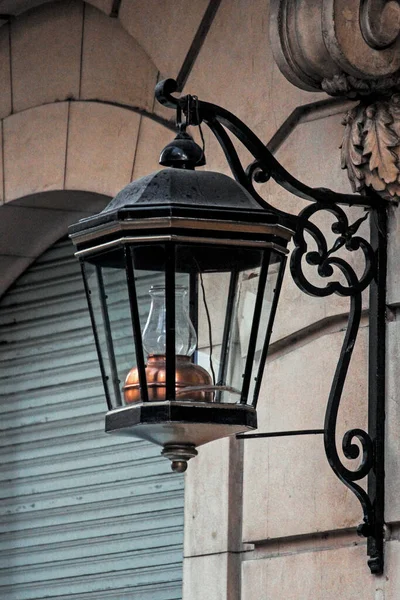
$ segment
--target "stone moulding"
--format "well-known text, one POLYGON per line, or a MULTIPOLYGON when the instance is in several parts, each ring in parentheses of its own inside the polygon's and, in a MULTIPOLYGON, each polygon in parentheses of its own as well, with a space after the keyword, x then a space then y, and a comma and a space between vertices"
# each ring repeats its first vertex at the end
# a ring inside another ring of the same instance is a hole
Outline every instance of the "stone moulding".
POLYGON ((330 95, 360 99, 360 104, 348 112, 344 120, 345 130, 341 151, 342 168, 347 169, 353 190, 363 193, 372 188, 387 200, 399 201, 400 197, 400 3, 396 0, 271 0, 270 37, 275 61, 286 78, 299 88, 310 91, 324 91, 330 95))
POLYGON ((400 75, 400 4, 393 0, 271 0, 270 35, 274 58, 285 77, 296 86, 309 91, 324 90, 333 95, 349 94, 360 95, 399 85, 400 75))

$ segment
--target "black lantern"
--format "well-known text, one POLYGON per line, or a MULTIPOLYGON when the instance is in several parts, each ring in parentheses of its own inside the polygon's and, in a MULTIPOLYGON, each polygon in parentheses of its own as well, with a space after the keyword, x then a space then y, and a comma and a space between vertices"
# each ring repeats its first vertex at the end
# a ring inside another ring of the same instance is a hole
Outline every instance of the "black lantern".
POLYGON ((193 96, 173 97, 177 87, 173 80, 165 80, 156 87, 157 101, 176 110, 178 135, 161 153, 160 164, 168 167, 132 183, 120 192, 104 211, 69 228, 80 259, 107 401, 106 432, 143 438, 163 447, 162 454, 171 459, 173 471, 186 471, 187 461, 197 454, 197 446, 230 435, 249 438, 296 435, 323 435, 327 459, 336 476, 358 497, 364 516, 358 532, 368 538, 369 567, 375 574, 383 571, 385 321, 386 209, 384 202, 372 194, 362 197, 307 186, 288 173, 254 133, 231 112, 193 96), (292 238, 294 247, 290 261, 291 274, 298 287, 311 296, 324 297, 336 294, 350 298, 348 325, 328 399, 323 427, 313 430, 247 433, 257 427, 256 408, 284 271, 288 243, 292 238), (336 426, 341 397, 362 314, 362 292, 370 288, 369 320, 370 328, 369 368, 368 431, 357 428, 345 432, 339 454, 336 438, 336 426), (194 169, 205 164, 204 149, 200 148, 186 132, 187 125, 198 126, 202 139, 201 123, 208 125, 223 150, 235 179, 213 172, 194 169), (270 179, 309 203, 298 215, 289 214, 263 201, 254 184, 270 179), (331 215, 334 242, 330 245, 314 218, 322 211, 331 215), (232 139, 232 134, 255 159, 244 169, 232 139), (365 207, 366 214, 351 224, 341 205, 365 207), (343 252, 360 252, 365 266, 359 275, 343 252), (357 234, 358 227, 372 213, 370 242, 357 234), (353 471, 342 457, 358 461, 353 471), (368 476, 368 490, 357 483, 368 476))
MULTIPOLYGON (((136 436, 161 445, 163 454, 172 460, 173 470, 185 470, 187 460, 197 454, 196 447, 224 436, 253 429, 257 426, 255 410, 285 263, 286 247, 292 232, 279 224, 275 216, 261 208, 248 192, 234 180, 222 174, 189 169, 180 152, 181 136, 162 153, 174 164, 179 153, 179 168, 166 168, 130 184, 117 195, 101 214, 82 220, 70 229, 82 266, 109 410, 106 419, 106 432, 136 436)), ((186 134, 185 144, 193 155, 199 147, 186 134)))

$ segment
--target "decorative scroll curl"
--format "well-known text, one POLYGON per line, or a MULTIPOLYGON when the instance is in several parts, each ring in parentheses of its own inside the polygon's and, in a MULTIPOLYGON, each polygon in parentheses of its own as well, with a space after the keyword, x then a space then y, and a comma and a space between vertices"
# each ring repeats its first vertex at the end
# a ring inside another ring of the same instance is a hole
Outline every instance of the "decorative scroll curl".
POLYGON ((354 235, 368 214, 350 225, 344 211, 338 206, 325 207, 317 203, 308 207, 301 212, 294 237, 295 248, 291 257, 291 271, 296 284, 309 295, 323 297, 335 293, 342 296, 350 296, 350 309, 347 330, 334 376, 325 415, 324 442, 328 462, 339 479, 356 495, 362 506, 365 521, 359 528, 360 533, 367 536, 371 534, 374 516, 373 509, 369 496, 356 482, 368 475, 373 465, 373 443, 368 433, 361 429, 352 429, 345 434, 342 443, 342 449, 345 457, 351 460, 360 459, 360 446, 354 443, 357 439, 361 446, 361 459, 356 469, 351 470, 343 464, 337 450, 336 440, 337 418, 344 385, 359 327, 362 308, 362 291, 371 283, 375 270, 375 257, 373 249, 365 239, 354 235), (339 236, 329 249, 325 237, 321 231, 310 219, 321 210, 328 211, 337 218, 331 230, 339 236), (365 261, 364 271, 359 278, 351 265, 343 259, 333 256, 336 251, 343 247, 349 251, 362 251, 365 261), (329 281, 325 286, 319 287, 311 282, 304 271, 304 263, 316 266, 318 275, 322 278, 331 278, 336 273, 342 275, 341 280, 329 281), (306 234, 310 235, 316 244, 317 250, 309 251, 306 240, 306 234))
POLYGON ((364 96, 366 88, 371 93, 381 91, 383 86, 389 93, 388 84, 397 86, 400 66, 400 4, 393 0, 304 0, 300 3, 289 0, 271 0, 270 37, 275 59, 280 69, 287 79, 300 88, 312 91, 324 89, 328 93, 335 95, 364 96))
POLYGON ((317 203, 307 207, 300 213, 295 234, 293 239, 295 247, 291 257, 291 265, 292 275, 296 283, 302 290, 310 295, 319 297, 328 296, 334 293, 343 296, 350 296, 363 291, 369 285, 373 276, 374 252, 369 243, 363 238, 354 236, 363 221, 368 217, 368 213, 351 225, 344 211, 338 205, 326 206, 317 203), (331 248, 328 247, 325 237, 321 231, 310 219, 320 211, 327 211, 336 217, 336 221, 332 226, 332 232, 339 235, 331 248), (365 268, 362 276, 358 279, 352 267, 341 258, 332 255, 344 246, 349 251, 361 250, 365 258, 365 268), (336 268, 344 275, 347 286, 338 280, 330 281, 323 287, 318 287, 309 281, 303 269, 303 257, 308 264, 317 267, 318 275, 323 278, 332 277, 336 268), (317 247, 317 251, 309 251, 305 235, 306 233, 310 234, 317 247))

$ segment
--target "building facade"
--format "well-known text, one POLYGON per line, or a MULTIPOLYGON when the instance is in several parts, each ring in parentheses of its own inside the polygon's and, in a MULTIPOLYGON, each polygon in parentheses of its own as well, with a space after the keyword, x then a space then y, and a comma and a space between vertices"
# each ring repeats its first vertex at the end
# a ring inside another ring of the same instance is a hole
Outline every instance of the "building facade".
MULTIPOLYGON (((311 186, 351 193, 348 173, 341 168, 342 120, 356 104, 353 81, 391 80, 384 90, 387 103, 390 91, 396 91, 398 8, 378 6, 383 31, 390 29, 385 48, 369 56, 357 31, 360 2, 331 2, 323 16, 336 32, 335 60, 349 38, 345 84, 320 48, 318 3, 298 3, 309 8, 304 14, 278 13, 287 3, 262 0, 180 1, 156 0, 108 0, 43 2, 39 0, 1 0, 0 5, 0 131, 0 292, 7 300, 7 291, 38 257, 66 235, 68 225, 99 210, 127 183, 158 168, 158 152, 173 137, 173 115, 154 101, 154 86, 160 79, 177 78, 182 91, 223 106, 244 120, 297 178, 311 186), (287 46, 283 45, 280 29, 283 17, 289 29, 287 46), (284 74, 292 51, 299 64, 284 74), (332 100, 321 88, 339 97, 332 100), (332 91, 331 81, 342 83, 332 91), (276 23, 276 37, 269 34, 276 23)), ((355 534, 362 517, 358 500, 335 476, 328 465, 320 435, 250 440, 225 439, 203 446, 185 474, 185 504, 183 600, 194 600, 394 600, 400 596, 399 496, 398 385, 398 300, 396 174, 373 178, 387 163, 397 170, 399 144, 396 97, 377 122, 369 112, 380 153, 369 174, 358 178, 382 193, 390 187, 387 342, 385 568, 383 576, 372 576, 367 566, 366 541, 355 534)), ((330 387, 343 338, 350 303, 345 297, 311 298, 299 290, 288 275, 284 284, 261 395, 258 427, 261 432, 321 428, 330 387)), ((339 417, 338 440, 349 429, 366 426, 368 354, 368 300, 365 296, 363 319, 345 388, 339 417)), ((260 185, 260 193, 270 204, 296 214, 307 204, 270 182, 260 185)), ((204 130, 208 169, 230 174, 223 153, 209 132, 204 130)), ((140 598, 145 595, 119 596, 104 583, 104 589, 85 589, 78 598, 140 598)), ((320 225, 328 232, 333 220, 328 215, 320 225)), ((362 216, 362 207, 351 211, 351 221, 362 216)), ((32 587, 28 595, 14 598, 39 598, 32 587)), ((159 598, 177 598, 175 589, 159 598)), ((58 597, 50 588, 49 597, 58 597)))

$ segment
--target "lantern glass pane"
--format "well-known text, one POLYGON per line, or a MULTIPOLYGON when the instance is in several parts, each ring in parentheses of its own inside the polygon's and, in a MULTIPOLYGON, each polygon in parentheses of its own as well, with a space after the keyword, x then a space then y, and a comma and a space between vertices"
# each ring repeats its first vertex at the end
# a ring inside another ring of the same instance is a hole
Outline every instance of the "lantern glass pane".
MULTIPOLYGON (((244 367, 249 344, 249 339, 254 309, 254 299, 245 286, 254 279, 258 281, 264 250, 236 246, 196 245, 177 245, 176 257, 177 273, 187 275, 193 293, 190 302, 192 323, 197 321, 197 350, 192 354, 191 362, 203 369, 193 373, 193 383, 186 386, 187 399, 212 402, 237 403, 241 401, 244 367)), ((250 292, 254 288, 250 284, 250 292)))
POLYGON ((177 393, 186 384, 182 376, 188 361, 187 357, 197 351, 197 336, 195 328, 190 319, 191 310, 190 306, 191 292, 191 279, 188 273, 176 273, 174 243, 156 246, 142 245, 133 249, 135 280, 142 282, 138 295, 146 374, 149 401, 160 401, 185 398, 177 393), (167 347, 168 323, 170 316, 175 339, 174 348, 171 361, 167 361, 167 347), (167 372, 171 373, 170 377, 172 392, 167 390, 167 372), (167 269, 167 257, 170 257, 170 263, 167 269), (167 290, 167 278, 169 283, 167 290))
MULTIPOLYGON (((262 293, 262 303, 254 352, 254 356, 251 368, 250 382, 248 396, 248 403, 256 402, 261 384, 270 338, 272 331, 274 314, 273 307, 275 295, 277 301, 280 290, 280 273, 285 261, 284 256, 275 252, 270 253, 267 277, 265 284, 264 291, 258 288, 260 277, 260 272, 258 272, 258 277, 251 281, 244 281, 242 286, 246 289, 245 296, 252 295, 252 304, 254 304, 257 293, 262 293)), ((239 319, 246 319, 246 309, 244 300, 243 310, 239 312, 239 319)), ((255 315, 255 319, 259 318, 255 315)))
POLYGON ((257 292, 263 252, 259 251, 258 264, 254 264, 250 267, 235 273, 236 281, 230 326, 230 338, 226 353, 225 382, 229 389, 223 392, 221 396, 221 402, 239 402, 243 396, 243 386, 245 382, 245 371, 251 338, 252 327, 256 305, 257 292))
POLYGON ((126 363, 134 360, 134 348, 132 344, 132 330, 129 311, 129 302, 127 290, 125 270, 121 268, 102 267, 88 264, 86 268, 88 285, 93 309, 93 314, 109 393, 112 409, 122 405, 121 383, 126 363))
POLYGON ((135 332, 136 361, 130 365, 125 365, 123 384, 124 403, 128 405, 141 401, 158 401, 165 400, 165 368, 166 336, 165 321, 166 311, 165 262, 166 250, 164 245, 158 244, 139 244, 130 247, 129 262, 127 270, 132 322, 131 327, 135 332))

